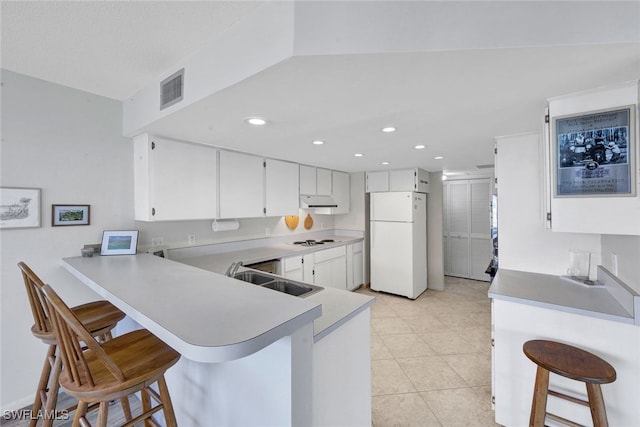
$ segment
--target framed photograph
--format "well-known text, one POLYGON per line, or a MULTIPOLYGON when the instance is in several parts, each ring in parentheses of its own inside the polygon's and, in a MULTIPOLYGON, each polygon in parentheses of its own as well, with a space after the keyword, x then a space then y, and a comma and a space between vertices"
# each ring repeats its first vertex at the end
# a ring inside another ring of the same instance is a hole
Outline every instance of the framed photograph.
POLYGON ((629 105, 610 109, 582 113, 577 115, 554 117, 552 123, 552 151, 554 159, 554 197, 634 196, 636 191, 635 184, 635 105, 629 105))
POLYGON ((85 225, 90 225, 90 205, 52 205, 52 226, 62 226, 85 225))
POLYGON ((40 206, 41 200, 41 190, 34 188, 16 188, 2 187, 0 190, 0 229, 21 228, 32 228, 41 226, 41 210, 40 206))
POLYGON ((103 236, 101 246, 101 255, 135 255, 137 251, 138 230, 133 230, 129 231, 103 231, 103 236))

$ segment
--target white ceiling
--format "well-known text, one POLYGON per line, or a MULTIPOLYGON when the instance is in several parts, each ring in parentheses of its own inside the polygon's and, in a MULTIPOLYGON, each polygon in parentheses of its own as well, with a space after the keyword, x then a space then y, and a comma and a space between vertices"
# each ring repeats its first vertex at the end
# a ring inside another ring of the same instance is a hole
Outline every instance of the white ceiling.
MULTIPOLYGON (((540 130, 545 98, 640 78, 640 30, 620 29, 621 36, 616 41, 580 43, 503 47, 439 49, 399 52, 294 56, 150 125, 147 129, 165 136, 190 140, 310 164, 351 171, 420 166, 428 170, 479 171, 476 166, 493 164, 493 140, 496 136, 540 130), (269 126, 257 129, 246 126, 241 119, 254 115, 268 117, 269 126), (391 134, 380 133, 381 126, 394 125, 399 130, 391 134), (313 139, 325 139, 325 146, 311 145, 313 139), (425 150, 414 150, 416 144, 428 145, 425 150), (356 151, 366 154, 361 159, 353 156, 356 151), (446 156, 443 160, 433 160, 436 155, 446 156)), ((2 1, 2 68, 118 100, 127 99, 181 60, 219 38, 239 20, 256 9, 261 2, 236 1, 182 2, 26 2, 2 1)), ((533 35, 537 22, 521 22, 533 35)), ((635 21, 640 29, 640 3, 636 3, 638 14, 635 21)))

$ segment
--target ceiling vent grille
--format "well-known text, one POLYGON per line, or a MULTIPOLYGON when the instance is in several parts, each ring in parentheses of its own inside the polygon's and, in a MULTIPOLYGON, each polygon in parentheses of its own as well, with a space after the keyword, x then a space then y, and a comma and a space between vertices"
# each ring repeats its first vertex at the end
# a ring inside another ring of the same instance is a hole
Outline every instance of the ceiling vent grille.
POLYGON ((160 83, 160 110, 166 108, 183 100, 184 78, 184 68, 183 68, 167 78, 160 83))

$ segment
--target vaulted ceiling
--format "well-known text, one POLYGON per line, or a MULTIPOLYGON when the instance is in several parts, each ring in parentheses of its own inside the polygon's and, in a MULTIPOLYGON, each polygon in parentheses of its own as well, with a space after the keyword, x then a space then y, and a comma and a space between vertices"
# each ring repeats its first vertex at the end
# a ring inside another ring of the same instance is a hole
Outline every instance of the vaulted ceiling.
MULTIPOLYGON (((125 102, 173 72, 177 63, 198 56, 208 45, 233 46, 232 38, 244 21, 261 43, 269 43, 269 33, 260 32, 261 18, 267 25, 274 7, 290 15, 291 56, 203 96, 187 105, 135 129, 294 161, 348 171, 411 167, 471 173, 493 163, 493 140, 496 136, 541 130, 546 98, 640 78, 640 2, 496 2, 346 1, 316 2, 299 0, 295 2, 205 1, 114 1, 60 2, 2 1, 2 68, 125 102), (267 117, 269 125, 259 128, 247 126, 243 119, 249 116, 267 117), (397 132, 381 133, 384 126, 396 126, 397 132), (321 147, 310 143, 317 139, 326 141, 321 147)), ((231 57, 248 54, 237 50, 219 58, 221 69, 231 57)))

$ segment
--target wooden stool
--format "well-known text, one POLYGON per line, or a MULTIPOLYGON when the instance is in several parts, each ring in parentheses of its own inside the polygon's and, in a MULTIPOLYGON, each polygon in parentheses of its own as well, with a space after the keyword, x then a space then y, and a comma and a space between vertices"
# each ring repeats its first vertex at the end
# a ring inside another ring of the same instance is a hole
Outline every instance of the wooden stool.
POLYGON ((96 341, 74 313, 59 297, 49 285, 45 285, 43 290, 60 350, 63 368, 60 378, 60 385, 69 394, 77 398, 79 402, 72 425, 89 425, 85 416, 89 405, 99 402, 98 427, 107 426, 109 402, 118 398, 122 403, 128 427, 147 419, 150 424, 156 424, 151 415, 162 409, 167 427, 177 425, 169 393, 163 374, 180 359, 180 354, 146 330, 137 330, 112 339, 102 344, 96 341), (141 397, 143 413, 133 420, 128 403, 128 396, 141 392, 141 397), (159 404, 151 408, 150 397, 159 404), (151 386, 157 383, 159 395, 151 386))
POLYGON ((593 354, 578 348, 557 342, 542 340, 527 341, 523 346, 523 351, 528 358, 538 365, 537 370, 529 426, 542 427, 547 416, 551 419, 573 426, 579 425, 556 415, 546 412, 547 394, 590 407, 594 427, 603 427, 608 425, 604 401, 600 385, 613 382, 616 378, 616 371, 610 364, 593 354), (578 381, 584 382, 586 386, 588 399, 587 401, 569 396, 549 389, 549 372, 578 381))
MULTIPOLYGON (((44 363, 34 401, 30 423, 30 427, 34 427, 37 423, 39 413, 43 406, 45 411, 42 417, 44 426, 51 426, 54 420, 58 395, 61 361, 56 356, 57 342, 42 292, 44 284, 25 262, 19 262, 18 266, 22 273, 34 320, 34 324, 31 329, 32 334, 50 346, 49 347, 44 363)), ((74 307, 73 311, 78 318, 87 328, 92 336, 104 341, 111 339, 111 332, 118 322, 124 318, 125 314, 107 301, 96 301, 74 307)), ((69 411, 75 409, 75 405, 65 410, 69 411)))

